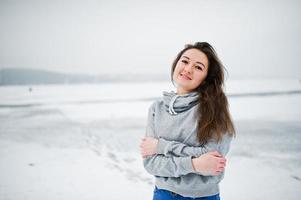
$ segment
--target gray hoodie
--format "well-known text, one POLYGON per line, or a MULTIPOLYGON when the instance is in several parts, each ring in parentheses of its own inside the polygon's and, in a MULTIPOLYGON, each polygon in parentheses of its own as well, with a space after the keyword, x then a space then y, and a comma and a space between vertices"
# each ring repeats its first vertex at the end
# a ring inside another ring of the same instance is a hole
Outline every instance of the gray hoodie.
POLYGON ((219 182, 224 178, 224 172, 217 176, 212 176, 208 174, 196 172, 193 168, 191 159, 212 151, 219 151, 224 157, 229 150, 232 137, 228 134, 224 134, 219 144, 216 140, 212 139, 205 145, 200 145, 197 138, 197 109, 199 105, 197 102, 198 96, 196 92, 181 95, 177 95, 174 91, 171 92, 163 92, 163 98, 153 103, 149 108, 146 132, 146 136, 150 136, 159 139, 156 155, 146 157, 143 161, 145 169, 151 174, 155 176, 155 183, 158 188, 168 190, 186 197, 201 197, 214 195, 219 193, 219 182))

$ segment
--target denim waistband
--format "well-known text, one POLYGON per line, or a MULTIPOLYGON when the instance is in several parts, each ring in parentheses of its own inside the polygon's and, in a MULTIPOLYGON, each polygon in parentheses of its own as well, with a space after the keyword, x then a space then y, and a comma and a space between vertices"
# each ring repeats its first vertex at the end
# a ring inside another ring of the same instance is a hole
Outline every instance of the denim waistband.
POLYGON ((154 197, 157 196, 162 196, 162 195, 166 196, 166 195, 170 197, 172 199, 190 200, 220 200, 219 194, 213 195, 212 196, 200 197, 195 198, 189 197, 184 197, 178 194, 168 190, 163 189, 159 189, 156 185, 155 187, 154 193, 154 197))

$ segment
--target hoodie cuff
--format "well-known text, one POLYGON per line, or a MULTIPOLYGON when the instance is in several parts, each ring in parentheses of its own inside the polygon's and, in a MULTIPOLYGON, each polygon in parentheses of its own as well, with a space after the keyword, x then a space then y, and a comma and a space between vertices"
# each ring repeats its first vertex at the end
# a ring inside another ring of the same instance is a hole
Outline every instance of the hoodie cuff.
MULTIPOLYGON (((182 173, 184 174, 195 173, 195 171, 192 164, 192 160, 193 156, 190 156, 186 157, 181 157, 179 165, 179 169, 180 168, 182 173)), ((168 155, 170 144, 171 146, 170 141, 165 140, 159 137, 156 152, 158 154, 168 155)))
POLYGON ((184 157, 182 161, 182 165, 184 169, 187 173, 187 174, 190 173, 195 173, 195 171, 192 164, 192 156, 188 156, 190 157, 184 157))
POLYGON ((168 142, 165 140, 161 138, 159 138, 158 140, 157 149, 156 147, 156 152, 157 154, 161 154, 166 155, 168 152, 168 142))

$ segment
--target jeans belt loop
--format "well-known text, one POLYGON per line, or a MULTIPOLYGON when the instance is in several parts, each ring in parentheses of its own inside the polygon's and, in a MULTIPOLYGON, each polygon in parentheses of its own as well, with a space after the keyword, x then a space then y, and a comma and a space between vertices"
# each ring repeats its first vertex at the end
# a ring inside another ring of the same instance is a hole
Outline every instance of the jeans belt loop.
POLYGON ((177 197, 177 194, 173 192, 171 192, 171 195, 175 197, 176 195, 177 197))

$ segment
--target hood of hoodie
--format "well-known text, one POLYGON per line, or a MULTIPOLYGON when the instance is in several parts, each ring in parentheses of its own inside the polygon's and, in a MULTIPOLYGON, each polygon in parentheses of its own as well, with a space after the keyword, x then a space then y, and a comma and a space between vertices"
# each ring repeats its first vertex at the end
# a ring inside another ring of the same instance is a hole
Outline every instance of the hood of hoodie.
POLYGON ((191 92, 186 94, 180 95, 177 94, 173 91, 169 92, 165 91, 163 93, 163 100, 165 107, 166 111, 170 113, 172 115, 177 115, 177 114, 185 111, 191 108, 197 104, 198 104, 198 93, 196 92, 191 92))

